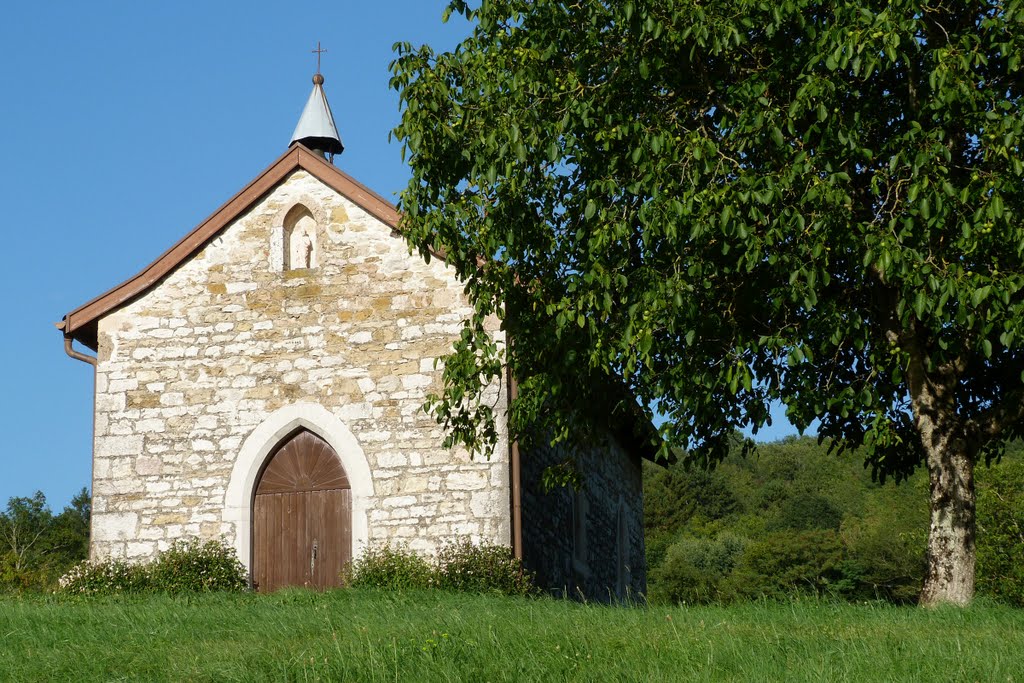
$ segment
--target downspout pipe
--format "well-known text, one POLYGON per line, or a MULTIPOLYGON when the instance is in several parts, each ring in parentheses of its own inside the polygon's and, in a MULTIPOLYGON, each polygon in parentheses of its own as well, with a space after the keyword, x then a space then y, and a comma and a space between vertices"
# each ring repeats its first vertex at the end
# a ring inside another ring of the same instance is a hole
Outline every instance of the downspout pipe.
POLYGON ((65 333, 64 336, 64 349, 66 354, 71 358, 90 364, 95 368, 97 364, 97 358, 77 351, 73 347, 73 338, 69 335, 65 333))
MULTIPOLYGON (((94 407, 93 414, 93 451, 91 459, 92 465, 90 479, 90 492, 95 491, 95 450, 96 416, 95 408, 96 398, 96 378, 98 358, 76 351, 73 347, 73 338, 65 330, 66 320, 55 325, 64 332, 64 350, 69 357, 91 365, 93 369, 93 403, 94 407)), ((93 559, 94 546, 92 541, 95 537, 94 532, 95 516, 90 516, 89 541, 89 560, 93 559)), ((95 500, 90 494, 90 501, 95 500)))
MULTIPOLYGON (((518 440, 510 440, 510 461, 512 532, 512 548, 514 557, 521 561, 523 557, 523 544, 521 498, 521 468, 519 444, 518 440)), ((507 369, 508 385, 509 411, 511 411, 511 405, 518 395, 518 385, 510 368, 507 369)))

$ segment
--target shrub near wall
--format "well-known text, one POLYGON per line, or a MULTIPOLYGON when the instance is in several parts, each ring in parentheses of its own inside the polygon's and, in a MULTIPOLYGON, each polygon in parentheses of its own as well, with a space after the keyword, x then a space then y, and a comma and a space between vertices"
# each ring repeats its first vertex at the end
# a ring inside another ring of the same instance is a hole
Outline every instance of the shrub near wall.
POLYGON ((437 559, 437 572, 439 587, 447 589, 468 592, 496 592, 507 595, 525 596, 534 592, 533 576, 524 570, 520 561, 513 556, 510 547, 494 545, 475 545, 467 540, 446 543, 440 549, 437 559))
POLYGON ((521 561, 514 557, 509 547, 487 544, 476 545, 468 540, 457 540, 443 544, 433 565, 405 547, 387 544, 367 549, 348 569, 344 575, 346 584, 355 587, 367 587, 393 590, 435 588, 466 592, 492 592, 514 596, 526 596, 536 592, 533 575, 522 567, 521 561))
POLYGON ((425 589, 436 585, 435 569, 424 559, 409 550, 404 546, 384 545, 367 548, 361 556, 350 565, 343 574, 343 581, 347 586, 377 588, 392 590, 413 589, 425 589))
POLYGON ((137 593, 148 590, 150 585, 145 565, 134 564, 121 560, 109 559, 93 563, 85 561, 74 566, 60 578, 56 592, 70 594, 137 593))
POLYGON ((157 560, 150 566, 149 579, 154 590, 169 592, 243 591, 248 588, 248 574, 233 549, 220 541, 206 541, 190 540, 177 542, 158 556, 157 560))
POLYGON ((153 562, 148 564, 135 564, 120 560, 109 559, 97 562, 81 562, 60 578, 58 592, 73 594, 164 592, 170 593, 223 591, 238 592, 248 588, 248 575, 233 549, 221 541, 202 541, 192 540, 176 542, 153 562))

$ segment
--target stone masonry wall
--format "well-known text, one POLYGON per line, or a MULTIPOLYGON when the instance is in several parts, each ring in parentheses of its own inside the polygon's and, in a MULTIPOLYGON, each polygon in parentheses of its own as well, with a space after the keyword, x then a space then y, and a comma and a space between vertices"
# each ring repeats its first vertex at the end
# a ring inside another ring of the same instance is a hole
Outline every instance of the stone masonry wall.
POLYGON ((521 445, 522 510, 524 564, 537 574, 538 584, 555 593, 601 601, 646 594, 646 571, 643 526, 642 472, 640 461, 610 437, 605 445, 582 449, 549 446, 543 439, 531 439, 532 443, 521 445), (582 475, 579 491, 563 488, 544 493, 541 483, 543 469, 566 460, 572 454, 582 475))
MULTIPOLYGON (((92 556, 147 559, 179 537, 223 538, 230 543, 248 531, 224 520, 225 491, 240 445, 271 412, 298 401, 315 401, 341 419, 362 447, 372 473, 374 496, 367 504, 370 543, 392 539, 429 554, 442 539, 460 535, 494 543, 509 543, 509 494, 507 444, 501 443, 490 461, 472 462, 465 453, 442 448, 443 431, 421 408, 426 394, 440 386, 441 369, 433 363, 448 352, 469 310, 458 280, 438 259, 427 264, 387 227, 304 171, 297 171, 146 295, 101 320, 96 384, 92 556), (282 271, 281 216, 300 200, 316 219, 316 269, 282 271)), ((504 390, 494 387, 497 410, 503 412, 504 390)))

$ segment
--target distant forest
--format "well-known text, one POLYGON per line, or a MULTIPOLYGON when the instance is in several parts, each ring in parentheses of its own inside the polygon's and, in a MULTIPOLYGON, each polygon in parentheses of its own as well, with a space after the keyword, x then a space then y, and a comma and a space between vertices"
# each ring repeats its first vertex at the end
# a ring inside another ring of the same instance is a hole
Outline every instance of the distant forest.
POLYGON ((53 514, 43 493, 38 491, 31 497, 10 497, 5 509, 0 514, 0 592, 14 592, 53 589, 60 576, 72 566, 87 557, 91 500, 88 490, 84 487, 60 513, 53 514))
MULTIPOLYGON (((738 437, 733 452, 712 471, 675 464, 667 468, 645 463, 645 524, 650 602, 702 604, 811 593, 853 601, 880 600, 896 603, 915 603, 924 578, 926 538, 929 526, 927 473, 922 467, 907 481, 876 483, 855 453, 833 456, 813 438, 793 438, 759 446, 757 454, 740 457, 738 437)), ((1000 463, 978 468, 977 594, 1024 606, 1024 446, 1015 443, 1000 463)))

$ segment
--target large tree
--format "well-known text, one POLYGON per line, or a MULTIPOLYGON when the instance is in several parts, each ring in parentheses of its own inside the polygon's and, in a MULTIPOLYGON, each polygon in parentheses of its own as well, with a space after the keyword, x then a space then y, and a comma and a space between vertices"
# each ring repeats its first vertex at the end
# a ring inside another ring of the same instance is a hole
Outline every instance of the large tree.
POLYGON ((1023 0, 832 0, 455 0, 447 10, 470 21, 470 35, 450 53, 401 43, 391 72, 404 109, 396 134, 412 167, 412 180, 400 198, 408 237, 424 255, 440 250, 466 281, 477 312, 446 365, 444 390, 431 407, 456 441, 484 451, 494 440, 493 415, 481 392, 506 361, 520 381, 512 429, 539 423, 556 438, 567 434, 581 406, 607 400, 605 377, 625 383, 649 414, 663 414, 663 448, 686 447, 691 457, 707 463, 723 456, 729 434, 743 424, 766 425, 772 401, 782 401, 797 428, 812 425, 841 449, 859 448, 878 477, 900 479, 924 464, 932 479, 929 569, 921 601, 967 603, 973 595, 975 535, 974 467, 1024 431, 1024 206, 1024 170, 1021 159, 1024 23, 1023 0), (496 346, 481 322, 490 313, 501 317, 512 344, 496 346))

